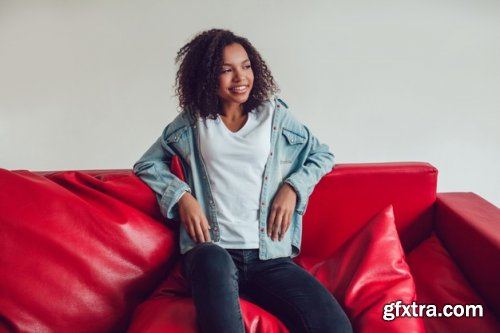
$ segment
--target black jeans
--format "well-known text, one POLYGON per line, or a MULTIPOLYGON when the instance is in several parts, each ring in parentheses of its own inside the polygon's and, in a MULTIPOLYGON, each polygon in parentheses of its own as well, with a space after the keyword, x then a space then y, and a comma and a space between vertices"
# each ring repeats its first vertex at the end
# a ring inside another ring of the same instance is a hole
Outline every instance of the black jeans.
POLYGON ((278 317, 292 333, 299 332, 313 333, 352 332, 351 325, 346 315, 334 297, 312 276, 297 265, 289 257, 261 261, 258 257, 258 250, 228 250, 211 243, 201 243, 183 256, 183 272, 190 285, 197 314, 198 324, 201 332, 214 333, 245 333, 239 300, 240 295, 278 317))

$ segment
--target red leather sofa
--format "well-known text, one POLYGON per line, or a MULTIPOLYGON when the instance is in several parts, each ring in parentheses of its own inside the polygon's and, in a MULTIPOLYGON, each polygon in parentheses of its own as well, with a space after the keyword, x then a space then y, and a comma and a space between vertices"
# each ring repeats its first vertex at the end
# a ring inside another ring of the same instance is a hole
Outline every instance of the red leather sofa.
MULTIPOLYGON (((340 164, 320 181, 310 199, 305 217, 302 251, 296 262, 318 278, 341 301, 357 332, 500 332, 500 210, 474 193, 436 193, 438 171, 428 163, 406 163, 340 164), (435 305, 439 313, 447 305, 482 305, 482 317, 467 317, 459 310, 451 317, 410 310, 412 302, 418 306, 435 305)), ((186 283, 179 272, 176 227, 174 221, 164 221, 158 209, 155 197, 148 187, 129 170, 35 172, 0 170, 0 332, 196 332, 195 314, 186 283)), ((273 316, 250 302, 241 299, 247 332, 287 332, 286 328, 273 316)))

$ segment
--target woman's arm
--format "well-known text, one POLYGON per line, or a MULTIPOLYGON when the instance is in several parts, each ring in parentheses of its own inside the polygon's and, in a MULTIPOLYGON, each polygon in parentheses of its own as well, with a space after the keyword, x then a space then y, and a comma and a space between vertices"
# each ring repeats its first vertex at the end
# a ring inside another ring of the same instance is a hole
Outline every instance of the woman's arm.
POLYGON ((191 194, 191 190, 187 184, 181 180, 171 172, 169 167, 175 153, 165 142, 162 135, 148 150, 134 166, 134 173, 138 176, 156 193, 160 208, 163 215, 168 218, 177 220, 181 222, 191 238, 197 243, 210 241, 209 226, 207 219, 198 202, 191 194))
MULTIPOLYGON (((302 215, 305 211, 309 197, 315 186, 324 175, 333 169, 334 163, 334 156, 330 151, 328 146, 319 142, 309 129, 298 121, 286 110, 286 114, 285 127, 295 130, 301 137, 304 136, 305 142, 296 158, 297 165, 292 171, 284 180, 272 202, 268 222, 268 234, 274 241, 278 238, 281 240, 291 224, 291 221, 294 211, 302 215)), ((281 104, 287 108, 286 104, 281 104)))
POLYGON ((144 154, 135 164, 133 169, 134 173, 152 189, 156 193, 161 212, 166 218, 179 220, 178 212, 174 207, 184 193, 191 191, 190 187, 173 174, 171 172, 169 167, 172 158, 175 154, 173 150, 164 143, 162 135, 144 154))
POLYGON ((299 168, 283 181, 287 183, 294 189, 297 195, 297 204, 296 209, 299 214, 304 214, 310 194, 311 194, 315 186, 324 175, 331 171, 334 166, 335 159, 334 155, 326 144, 321 144, 315 136, 310 131, 306 126, 303 126, 307 133, 308 139, 304 148, 307 154, 307 157, 301 167, 299 168))

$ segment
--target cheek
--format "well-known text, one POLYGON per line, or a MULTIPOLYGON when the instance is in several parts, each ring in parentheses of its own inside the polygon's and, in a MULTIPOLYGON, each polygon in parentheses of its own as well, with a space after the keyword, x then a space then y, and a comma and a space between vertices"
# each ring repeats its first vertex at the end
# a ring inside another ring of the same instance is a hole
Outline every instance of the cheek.
POLYGON ((227 80, 222 76, 220 76, 219 79, 219 85, 218 89, 219 93, 223 91, 227 88, 227 80))

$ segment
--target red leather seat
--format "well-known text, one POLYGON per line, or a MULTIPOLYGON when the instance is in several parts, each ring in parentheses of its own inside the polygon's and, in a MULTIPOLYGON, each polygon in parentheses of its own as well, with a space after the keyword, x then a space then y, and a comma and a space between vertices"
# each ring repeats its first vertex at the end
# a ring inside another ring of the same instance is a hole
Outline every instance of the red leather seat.
MULTIPOLYGON (((341 164, 321 180, 311 196, 304 221, 302 253, 296 260, 334 292, 346 308, 358 332, 457 331, 465 327, 469 331, 500 332, 500 265, 500 214, 499 209, 474 194, 436 194, 437 170, 428 163, 341 164), (398 318, 385 322, 381 316, 383 302, 398 301, 443 304, 481 304, 485 310, 482 318, 398 318)), ((153 192, 129 170, 42 172, 0 170, 0 332, 195 332, 195 316, 188 290, 177 269, 178 255, 175 222, 162 220, 153 192)), ((272 315, 243 299, 242 305, 248 332, 286 332, 286 328, 272 315)))

